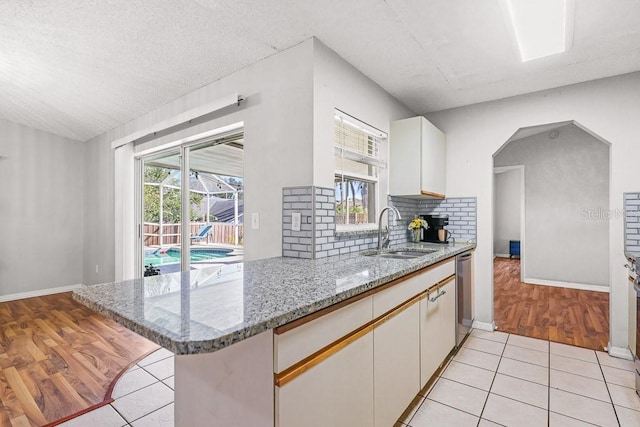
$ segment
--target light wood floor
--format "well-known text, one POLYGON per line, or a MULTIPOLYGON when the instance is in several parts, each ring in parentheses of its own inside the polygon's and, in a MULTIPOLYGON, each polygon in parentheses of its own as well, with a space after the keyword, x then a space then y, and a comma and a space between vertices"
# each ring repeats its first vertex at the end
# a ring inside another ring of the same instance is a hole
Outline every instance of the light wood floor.
POLYGON ((0 426, 26 427, 47 425, 75 414, 111 402, 112 382, 132 364, 150 352, 156 350, 158 346, 73 300, 70 293, 59 294, 0 303, 0 426))
POLYGON ((609 338, 609 293, 528 284, 520 282, 520 259, 495 258, 494 263, 494 315, 496 325, 500 331, 558 342, 601 351, 607 345, 609 338))

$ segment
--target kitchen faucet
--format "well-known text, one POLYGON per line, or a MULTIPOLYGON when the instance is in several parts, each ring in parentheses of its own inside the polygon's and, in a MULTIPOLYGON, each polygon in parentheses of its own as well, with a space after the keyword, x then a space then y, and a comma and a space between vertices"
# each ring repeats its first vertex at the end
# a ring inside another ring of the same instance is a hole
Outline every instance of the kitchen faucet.
POLYGON ((392 206, 387 206, 381 210, 378 221, 379 226, 378 231, 378 247, 377 245, 378 250, 388 247, 390 243, 389 232, 387 226, 387 232, 383 241, 382 238, 382 218, 385 211, 392 210, 388 215, 390 217, 392 212, 394 214, 393 219, 393 224, 394 226, 397 219, 402 219, 400 214, 396 207, 392 206))

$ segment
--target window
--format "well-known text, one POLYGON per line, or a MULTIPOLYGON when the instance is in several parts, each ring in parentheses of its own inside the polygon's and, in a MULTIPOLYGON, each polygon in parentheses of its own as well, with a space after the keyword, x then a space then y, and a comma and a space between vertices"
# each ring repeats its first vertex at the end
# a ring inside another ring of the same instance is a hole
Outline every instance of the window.
POLYGON ((380 157, 380 145, 387 138, 386 134, 336 109, 335 120, 335 179, 334 183, 336 204, 335 209, 336 224, 338 228, 346 226, 364 226, 376 223, 378 208, 378 179, 380 171, 386 166, 380 157))

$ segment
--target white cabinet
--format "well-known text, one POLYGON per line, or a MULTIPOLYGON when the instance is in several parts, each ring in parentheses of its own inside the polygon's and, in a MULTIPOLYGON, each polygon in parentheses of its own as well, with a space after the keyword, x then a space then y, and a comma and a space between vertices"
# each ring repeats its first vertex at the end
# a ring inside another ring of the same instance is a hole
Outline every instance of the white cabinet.
POLYGON ((434 289, 420 301, 420 348, 421 366, 420 370, 421 386, 424 386, 455 345, 455 328, 456 322, 455 305, 456 301, 455 294, 455 277, 450 277, 434 289))
POLYGON ((278 374, 299 361, 309 356, 350 333, 366 323, 372 320, 373 296, 368 296, 331 312, 311 321, 282 332, 279 327, 274 335, 274 372, 278 374))
POLYGON ((422 116, 401 120, 392 122, 390 128, 390 139, 389 186, 391 195, 417 197, 415 196, 445 198, 446 152, 446 135, 422 116))
POLYGON ((400 416, 411 402, 420 389, 419 305, 417 300, 406 309, 374 329, 374 419, 376 427, 386 427, 393 426, 400 416))
POLYGON ((384 427, 393 425, 455 344, 455 262, 451 258, 392 282, 355 301, 328 308, 325 314, 315 314, 308 319, 299 319, 274 331, 275 416, 276 426, 369 426, 384 427), (432 302, 427 298, 436 296, 438 292, 446 292, 432 302), (432 288, 438 288, 425 296, 427 289, 432 288))
POLYGON ((373 392, 374 386, 373 360, 374 348, 373 330, 332 354, 327 358, 280 387, 276 387, 276 425, 282 427, 292 427, 307 426, 311 427, 342 426, 374 426, 373 392))

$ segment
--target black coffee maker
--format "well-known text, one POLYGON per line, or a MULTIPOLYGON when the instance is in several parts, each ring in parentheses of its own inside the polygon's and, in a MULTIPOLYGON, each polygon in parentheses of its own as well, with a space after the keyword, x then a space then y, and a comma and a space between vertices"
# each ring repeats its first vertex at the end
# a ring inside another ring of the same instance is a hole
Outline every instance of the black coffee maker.
POLYGON ((439 243, 444 244, 448 243, 451 233, 447 230, 445 228, 449 223, 448 215, 422 215, 421 217, 428 223, 429 227, 427 230, 423 230, 422 237, 422 241, 434 243, 439 243))

